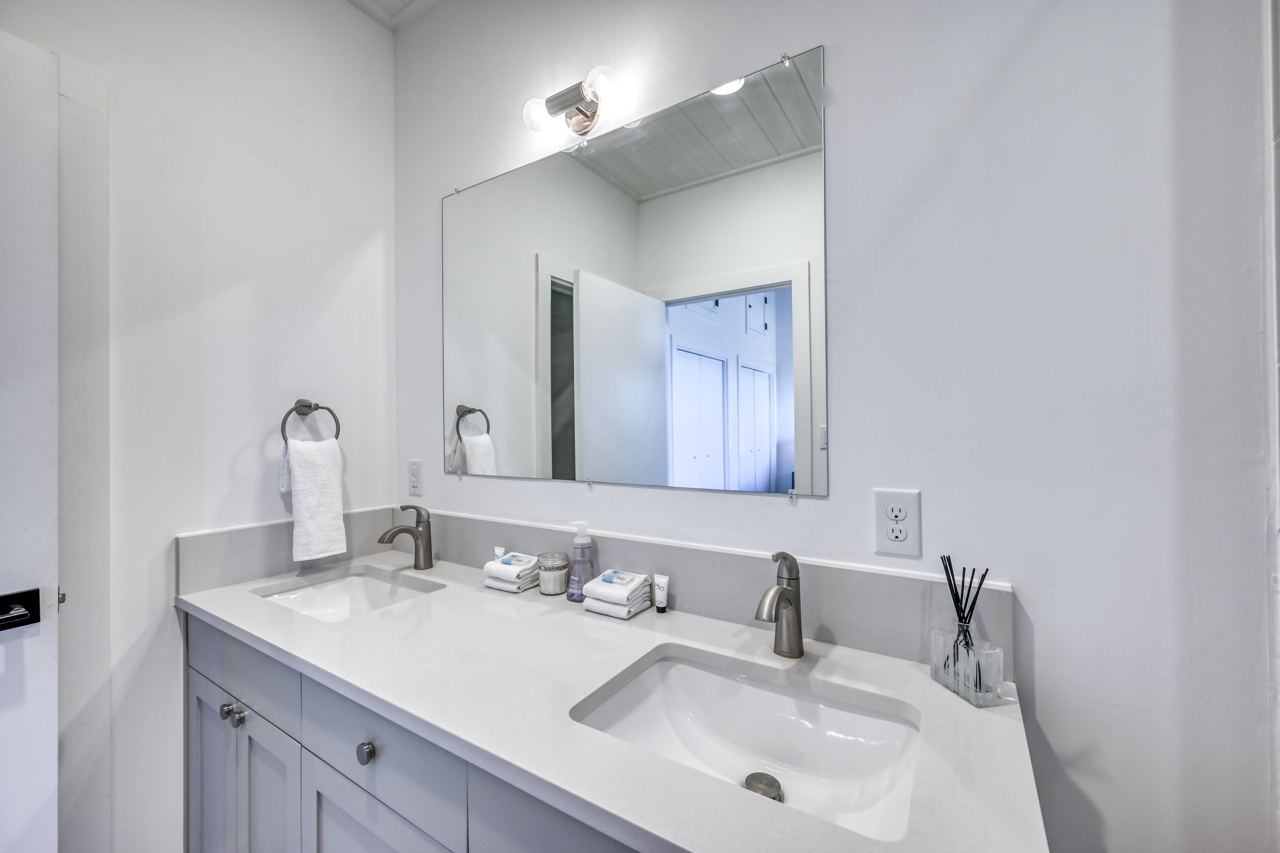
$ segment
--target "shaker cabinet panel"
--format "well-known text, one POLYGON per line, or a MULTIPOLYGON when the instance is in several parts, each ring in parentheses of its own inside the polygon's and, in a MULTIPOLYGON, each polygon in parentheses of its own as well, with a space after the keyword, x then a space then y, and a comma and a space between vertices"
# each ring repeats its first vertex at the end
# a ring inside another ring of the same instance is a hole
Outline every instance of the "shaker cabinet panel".
POLYGON ((468 766, 469 853, 635 853, 630 848, 492 775, 473 766, 468 766))
POLYGON ((307 853, 448 853, 446 848, 341 774, 305 750, 302 762, 302 850, 307 853))
POLYGON ((455 853, 467 853, 467 762, 361 705, 306 677, 302 678, 302 741, 307 749, 455 853), (361 744, 369 744, 373 752, 357 756, 361 744))
POLYGON ((300 853, 301 746, 252 709, 245 708, 244 722, 238 728, 237 755, 238 801, 237 812, 238 853, 300 853))
POLYGON ((251 707, 291 737, 298 739, 300 732, 300 673, 193 616, 187 616, 188 665, 251 707))
POLYGON ((192 669, 188 669, 188 853, 235 853, 237 845, 237 814, 236 731, 229 720, 221 717, 221 707, 235 703, 233 697, 192 669))

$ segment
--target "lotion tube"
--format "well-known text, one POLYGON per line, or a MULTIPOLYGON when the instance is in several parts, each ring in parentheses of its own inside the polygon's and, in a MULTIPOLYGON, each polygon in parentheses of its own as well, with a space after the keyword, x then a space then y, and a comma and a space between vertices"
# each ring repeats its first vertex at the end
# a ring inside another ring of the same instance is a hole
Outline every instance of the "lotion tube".
POLYGON ((665 613, 667 609, 667 596, 669 581, 669 576, 656 574, 653 577, 653 585, 654 603, 658 613, 665 613))

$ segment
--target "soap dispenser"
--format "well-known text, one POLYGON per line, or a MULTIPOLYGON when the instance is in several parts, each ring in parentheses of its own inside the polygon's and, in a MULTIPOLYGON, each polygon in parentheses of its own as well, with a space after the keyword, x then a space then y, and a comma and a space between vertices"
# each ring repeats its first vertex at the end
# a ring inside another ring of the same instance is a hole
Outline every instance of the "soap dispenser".
POLYGON ((573 562, 570 574, 567 595, 568 600, 576 602, 584 601, 585 597, 583 590, 584 586, 599 574, 596 565, 593 542, 587 532, 587 522, 576 522, 577 532, 573 545, 573 562))

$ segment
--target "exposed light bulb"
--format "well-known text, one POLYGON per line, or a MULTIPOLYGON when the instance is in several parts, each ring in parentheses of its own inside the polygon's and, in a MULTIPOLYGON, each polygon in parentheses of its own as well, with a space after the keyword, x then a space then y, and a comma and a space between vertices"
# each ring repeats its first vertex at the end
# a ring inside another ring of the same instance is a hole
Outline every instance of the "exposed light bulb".
POLYGON ((710 89, 711 93, 718 95, 728 95, 736 92, 741 89, 745 82, 745 78, 737 78, 737 79, 717 87, 710 89))
POLYGON ((617 80, 615 72, 608 66, 600 65, 592 69, 584 80, 588 95, 599 104, 604 104, 612 98, 617 88, 617 80))
POLYGON ((535 132, 542 132, 552 127, 554 122, 553 118, 548 112, 545 105, 545 100, 540 98, 532 98, 524 105, 523 118, 526 125, 535 132))

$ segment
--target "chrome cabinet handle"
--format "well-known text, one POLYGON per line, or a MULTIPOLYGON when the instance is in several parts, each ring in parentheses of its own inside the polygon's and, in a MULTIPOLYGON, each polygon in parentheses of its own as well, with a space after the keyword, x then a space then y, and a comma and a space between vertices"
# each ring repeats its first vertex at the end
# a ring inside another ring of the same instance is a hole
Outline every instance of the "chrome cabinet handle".
POLYGON ((225 703, 220 706, 219 711, 221 719, 225 720, 229 718, 235 709, 233 703, 225 703))
POLYGON ((23 605, 13 604, 7 614, 0 615, 0 624, 25 620, 31 616, 29 612, 23 605))
POLYGON ((376 756, 376 750, 375 745, 371 742, 365 742, 357 745, 356 750, 357 761, 363 766, 368 765, 376 756))
POLYGON ((234 712, 230 715, 231 724, 233 728, 239 728, 245 721, 246 714, 242 711, 234 712))

